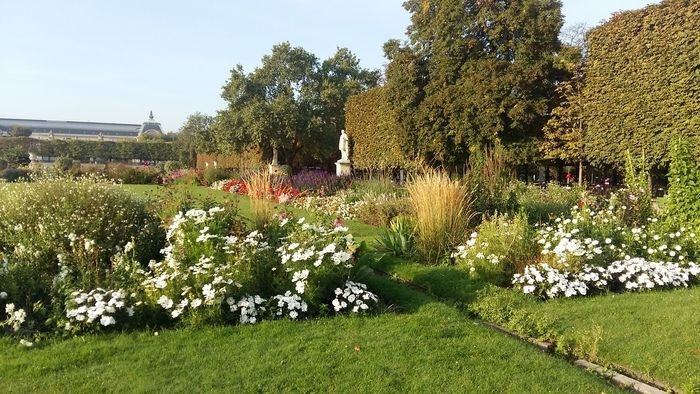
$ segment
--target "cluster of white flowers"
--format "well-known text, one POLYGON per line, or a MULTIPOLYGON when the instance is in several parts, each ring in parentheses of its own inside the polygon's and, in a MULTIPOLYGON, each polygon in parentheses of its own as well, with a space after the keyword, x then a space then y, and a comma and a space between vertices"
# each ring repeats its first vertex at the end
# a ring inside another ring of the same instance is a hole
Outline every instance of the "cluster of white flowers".
POLYGON ((273 297, 273 300, 278 301, 273 305, 276 309, 276 316, 288 315, 291 319, 295 319, 300 316, 301 313, 307 312, 308 308, 307 304, 298 294, 294 294, 288 291, 283 295, 277 295, 273 297))
POLYGON ((346 310, 350 310, 354 313, 358 313, 367 311, 378 302, 378 297, 373 293, 367 290, 367 286, 364 284, 351 281, 347 281, 344 288, 336 288, 335 293, 336 297, 332 302, 335 311, 340 312, 346 310))
POLYGON ((88 292, 78 291, 71 293, 71 298, 66 301, 67 306, 65 315, 69 322, 64 329, 69 330, 76 326, 90 327, 91 325, 107 327, 117 323, 115 316, 118 313, 123 311, 130 317, 134 315, 134 307, 128 304, 128 298, 126 292, 122 290, 108 290, 97 288, 88 292))
POLYGON ((226 302, 229 306, 231 312, 238 313, 240 314, 239 321, 242 324, 254 324, 258 321, 259 317, 266 309, 263 305, 266 303, 266 300, 256 294, 255 296, 245 296, 237 301, 231 297, 227 298, 226 302))
MULTIPOLYGON (((302 224, 302 230, 305 231, 304 240, 297 241, 291 240, 286 240, 277 250, 283 266, 289 263, 309 262, 315 267, 320 267, 324 262, 328 262, 334 265, 343 265, 348 268, 352 267, 352 255, 342 246, 332 242, 319 246, 319 243, 323 243, 323 240, 329 236, 340 233, 345 233, 349 230, 345 227, 339 226, 330 229, 317 225, 305 223, 302 217, 297 224, 302 224)), ((347 247, 351 247, 354 243, 352 235, 348 234, 343 237, 347 247)))
POLYGON ((348 196, 347 192, 340 192, 332 196, 300 196, 292 200, 291 205, 302 209, 341 218, 348 220, 356 218, 359 211, 363 206, 369 203, 363 200, 348 202, 348 196))
POLYGON ((690 263, 685 267, 673 262, 649 262, 639 257, 626 260, 615 261, 606 268, 586 265, 578 273, 554 268, 545 263, 527 266, 522 274, 514 274, 512 284, 527 294, 534 293, 547 298, 562 296, 569 297, 589 294, 591 290, 609 288, 618 284, 626 290, 633 290, 650 289, 658 287, 687 287, 693 279, 700 278, 700 266, 694 263, 690 263))
POLYGON ((5 312, 7 316, 6 320, 1 324, 10 326, 14 331, 18 331, 24 323, 26 319, 27 315, 25 310, 20 308, 16 308, 13 303, 8 303, 5 307, 5 312))

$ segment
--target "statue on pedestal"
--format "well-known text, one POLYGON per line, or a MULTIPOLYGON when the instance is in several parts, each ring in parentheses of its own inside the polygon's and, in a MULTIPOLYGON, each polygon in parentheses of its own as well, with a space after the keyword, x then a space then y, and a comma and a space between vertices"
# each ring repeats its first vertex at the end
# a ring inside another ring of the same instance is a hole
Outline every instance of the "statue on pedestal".
POLYGON ((342 130, 339 141, 339 149, 341 153, 341 159, 336 162, 336 176, 347 176, 351 175, 352 168, 349 156, 350 150, 349 143, 349 139, 347 134, 345 130, 342 130))
POLYGON ((341 133, 339 141, 339 149, 341 152, 341 158, 339 162, 349 162, 349 140, 347 134, 345 130, 342 130, 341 133))

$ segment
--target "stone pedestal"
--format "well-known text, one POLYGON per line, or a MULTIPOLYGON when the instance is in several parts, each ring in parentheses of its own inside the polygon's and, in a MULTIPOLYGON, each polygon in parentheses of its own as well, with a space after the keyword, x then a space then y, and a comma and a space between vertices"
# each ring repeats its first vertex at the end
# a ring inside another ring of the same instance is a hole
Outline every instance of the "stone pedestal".
POLYGON ((351 163, 350 161, 346 161, 340 160, 336 162, 336 175, 339 176, 350 176, 352 168, 351 163))

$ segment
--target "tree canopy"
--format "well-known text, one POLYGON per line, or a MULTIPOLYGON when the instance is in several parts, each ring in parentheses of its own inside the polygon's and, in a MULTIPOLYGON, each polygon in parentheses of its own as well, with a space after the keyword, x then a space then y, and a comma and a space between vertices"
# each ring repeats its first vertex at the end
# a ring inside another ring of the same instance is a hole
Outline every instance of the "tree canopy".
POLYGON ((556 0, 518 0, 510 1, 484 0, 455 2, 451 0, 408 0, 403 5, 411 14, 411 23, 408 29, 409 40, 406 46, 391 40, 384 48, 390 63, 387 68, 388 98, 398 112, 402 127, 410 134, 420 155, 430 162, 452 165, 463 163, 471 145, 488 145, 500 140, 506 143, 528 140, 539 135, 551 109, 556 102, 555 83, 564 77, 555 60, 560 47, 558 35, 562 25, 561 2, 556 0))
POLYGON ((258 147, 268 158, 277 150, 287 164, 297 165, 328 162, 336 155, 335 143, 345 122, 344 107, 348 96, 365 91, 378 83, 379 72, 362 69, 357 59, 348 49, 342 48, 320 64, 316 56, 299 47, 293 47, 287 42, 273 46, 271 53, 263 57, 261 65, 252 72, 246 73, 241 65, 236 66, 223 89, 222 96, 229 106, 218 113, 213 133, 220 153, 239 152, 251 147, 258 147))

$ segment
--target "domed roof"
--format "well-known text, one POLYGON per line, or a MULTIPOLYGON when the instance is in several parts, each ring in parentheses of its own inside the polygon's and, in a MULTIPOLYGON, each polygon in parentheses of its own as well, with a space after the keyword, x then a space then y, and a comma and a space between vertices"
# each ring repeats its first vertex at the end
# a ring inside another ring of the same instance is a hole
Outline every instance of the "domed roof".
POLYGON ((161 124, 154 120, 154 116, 152 111, 150 111, 149 119, 143 123, 140 130, 139 135, 158 135, 162 134, 161 124))

